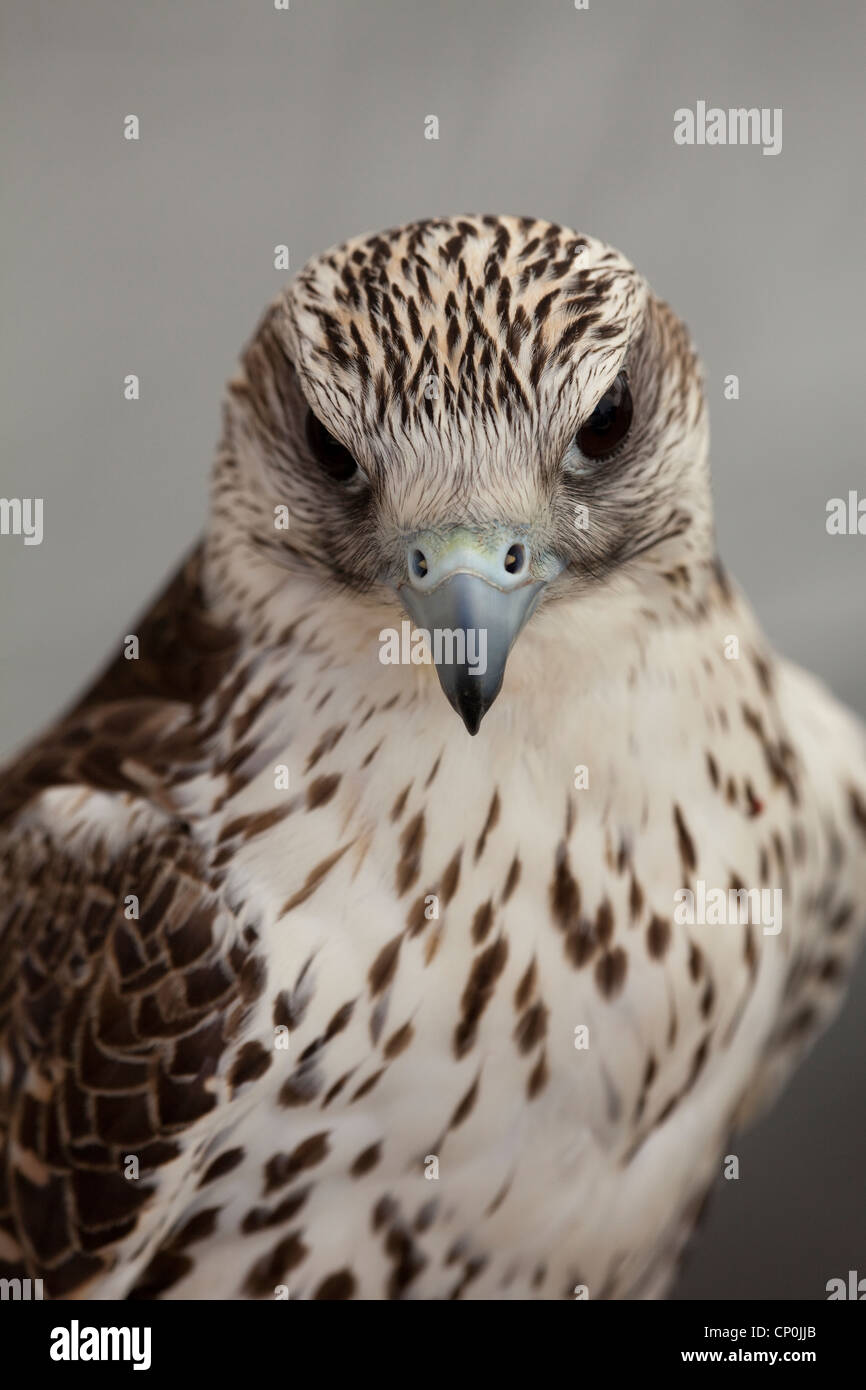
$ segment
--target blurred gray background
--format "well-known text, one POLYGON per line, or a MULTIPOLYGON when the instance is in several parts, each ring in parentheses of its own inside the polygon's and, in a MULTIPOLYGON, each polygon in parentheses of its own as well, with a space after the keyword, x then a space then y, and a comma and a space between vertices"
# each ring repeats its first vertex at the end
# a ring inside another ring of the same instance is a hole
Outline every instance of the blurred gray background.
MULTIPOLYGON (((289 13, 276 13, 271 0, 6 0, 2 7, 3 334, 0 391, 3 496, 45 498, 45 537, 41 547, 0 536, 0 757, 28 739, 78 690, 202 527, 222 384, 240 347, 285 276, 273 268, 273 246, 288 244, 292 269, 333 241, 428 214, 483 211, 536 214, 596 235, 625 251, 690 325, 707 365, 720 548, 779 648, 822 675, 846 701, 866 715, 865 537, 826 535, 826 500, 866 486, 863 458, 863 336, 862 61, 865 16, 860 0, 703 0, 592 0, 584 13, 569 0, 292 0, 289 13), (703 99, 710 106, 783 108, 783 152, 770 158, 757 147, 677 147, 673 111, 703 99), (123 401, 123 376, 140 375, 141 400, 123 401), (132 112, 142 124, 138 143, 123 139, 123 118, 132 112), (739 375, 740 400, 724 400, 726 374, 739 375), (439 142, 424 139, 424 116, 440 118, 439 142)), ((826 1280, 866 1266, 863 1006, 866 972, 862 966, 846 1010, 768 1118, 738 1142, 740 1182, 720 1182, 705 1229, 678 1283, 678 1297, 824 1298, 826 1280)))

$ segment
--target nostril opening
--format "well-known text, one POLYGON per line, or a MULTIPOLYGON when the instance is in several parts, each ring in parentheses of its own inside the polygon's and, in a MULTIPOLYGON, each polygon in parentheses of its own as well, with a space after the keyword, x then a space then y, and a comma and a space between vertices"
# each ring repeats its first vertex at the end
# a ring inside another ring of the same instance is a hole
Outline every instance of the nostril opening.
POLYGON ((428 571, 428 567, 426 559, 422 551, 416 549, 411 552, 410 562, 410 566, 412 574, 420 578, 425 577, 428 571))
POLYGON ((505 556, 504 565, 509 574, 514 575, 521 573, 525 566, 526 562, 526 553, 523 544, 514 544, 509 549, 505 556))

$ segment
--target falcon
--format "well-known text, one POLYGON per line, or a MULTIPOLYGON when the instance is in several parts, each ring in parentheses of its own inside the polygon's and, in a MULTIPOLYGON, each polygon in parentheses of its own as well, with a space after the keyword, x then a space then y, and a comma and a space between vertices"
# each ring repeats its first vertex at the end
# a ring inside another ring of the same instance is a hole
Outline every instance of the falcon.
POLYGON ((311 260, 265 314, 227 391, 206 534, 79 704, 5 769, 0 788, 0 1118, 0 1277, 41 1279, 50 1298, 475 1299, 648 1298, 662 1296, 736 1129, 769 1100, 837 1008, 866 916, 866 742, 863 728, 816 680, 775 656, 716 554, 710 490, 707 411, 699 364, 685 327, 622 255, 590 237, 529 217, 434 218, 347 242, 311 260), (420 659, 384 659, 384 646, 405 622, 428 643, 420 659), (702 907, 683 919, 683 894, 702 907))

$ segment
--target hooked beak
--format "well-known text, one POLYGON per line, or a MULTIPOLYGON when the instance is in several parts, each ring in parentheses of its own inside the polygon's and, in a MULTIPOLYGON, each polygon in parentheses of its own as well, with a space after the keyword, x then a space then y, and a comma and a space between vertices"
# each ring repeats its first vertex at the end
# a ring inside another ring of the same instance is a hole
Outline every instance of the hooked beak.
POLYGON ((527 541, 512 535, 487 537, 460 529, 443 536, 433 531, 419 534, 408 544, 407 576, 397 587, 398 596, 417 627, 426 631, 442 689, 471 736, 477 733, 483 718, 501 689, 508 653, 522 628, 531 616, 547 583, 562 568, 561 563, 533 575, 527 541))

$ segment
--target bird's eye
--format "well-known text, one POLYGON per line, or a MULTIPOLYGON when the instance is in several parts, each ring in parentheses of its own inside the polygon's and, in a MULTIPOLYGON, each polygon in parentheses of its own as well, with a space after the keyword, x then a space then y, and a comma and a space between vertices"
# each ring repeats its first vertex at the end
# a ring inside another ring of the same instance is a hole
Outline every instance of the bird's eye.
POLYGON ((308 410, 306 421, 306 436, 311 450, 316 460, 328 477, 337 482, 345 482, 350 480, 358 470, 358 465, 351 454, 330 432, 318 419, 311 410, 308 410))
POLYGON ((599 402, 592 414, 577 433, 576 444, 582 455, 591 460, 603 459, 614 452, 624 439, 630 427, 633 413, 632 399, 625 373, 621 371, 615 381, 599 402))

